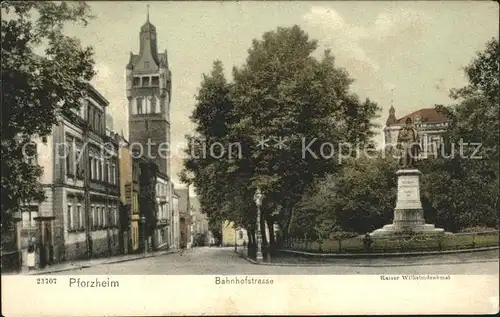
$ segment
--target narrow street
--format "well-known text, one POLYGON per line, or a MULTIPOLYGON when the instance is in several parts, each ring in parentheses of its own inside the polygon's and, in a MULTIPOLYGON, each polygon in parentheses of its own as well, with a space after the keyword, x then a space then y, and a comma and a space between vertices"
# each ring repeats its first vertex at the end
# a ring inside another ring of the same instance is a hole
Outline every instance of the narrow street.
POLYGON ((55 273, 59 275, 74 275, 78 274, 89 275, 97 274, 102 275, 146 275, 150 274, 161 275, 190 275, 204 274, 225 275, 256 274, 289 275, 298 274, 302 275, 313 274, 429 274, 499 274, 498 251, 485 252, 455 255, 448 255, 402 258, 356 259, 341 259, 335 260, 331 259, 326 263, 321 264, 313 261, 308 265, 303 260, 299 267, 292 264, 286 266, 272 265, 256 265, 249 262, 235 253, 233 248, 213 248, 205 247, 188 250, 182 253, 167 254, 155 257, 119 263, 98 265, 87 268, 55 273))

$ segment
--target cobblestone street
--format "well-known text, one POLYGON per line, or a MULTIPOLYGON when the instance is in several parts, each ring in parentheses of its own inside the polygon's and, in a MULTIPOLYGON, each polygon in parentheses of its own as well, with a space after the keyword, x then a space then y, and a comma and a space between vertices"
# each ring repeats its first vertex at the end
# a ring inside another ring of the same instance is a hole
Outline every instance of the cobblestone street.
POLYGON ((258 265, 252 264, 234 252, 234 248, 210 248, 206 247, 188 250, 182 253, 175 253, 120 263, 104 264, 81 269, 55 273, 61 275, 89 274, 114 275, 128 274, 133 275, 160 274, 213 274, 222 275, 259 274, 364 274, 499 274, 498 250, 494 251, 455 255, 428 256, 407 258, 353 259, 345 259, 331 260, 322 264, 312 261, 308 264, 303 261, 297 266, 290 264, 283 266, 278 263, 274 265, 258 265))

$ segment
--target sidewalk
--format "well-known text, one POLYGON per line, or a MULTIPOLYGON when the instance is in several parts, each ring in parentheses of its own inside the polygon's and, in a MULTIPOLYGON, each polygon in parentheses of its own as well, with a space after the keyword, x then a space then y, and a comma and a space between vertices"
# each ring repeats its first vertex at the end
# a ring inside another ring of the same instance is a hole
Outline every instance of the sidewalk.
POLYGON ((367 258, 355 257, 318 257, 304 256, 300 253, 290 252, 286 253, 282 252, 273 256, 270 262, 258 262, 253 259, 248 257, 245 252, 238 250, 238 255, 253 264, 259 265, 276 266, 290 266, 297 267, 302 266, 306 267, 323 266, 338 266, 361 267, 391 267, 414 266, 445 265, 472 263, 493 262, 498 261, 498 247, 480 250, 475 249, 475 252, 461 252, 437 254, 428 254, 421 256, 401 256, 397 257, 391 256, 366 257, 367 258))
POLYGON ((167 254, 179 252, 180 250, 175 249, 171 250, 164 250, 149 252, 146 254, 136 254, 120 255, 111 257, 92 259, 93 260, 70 261, 56 264, 48 266, 42 269, 38 269, 29 271, 27 267, 23 267, 23 270, 17 274, 24 275, 40 275, 86 268, 94 266, 117 263, 137 260, 147 258, 159 256, 167 254))

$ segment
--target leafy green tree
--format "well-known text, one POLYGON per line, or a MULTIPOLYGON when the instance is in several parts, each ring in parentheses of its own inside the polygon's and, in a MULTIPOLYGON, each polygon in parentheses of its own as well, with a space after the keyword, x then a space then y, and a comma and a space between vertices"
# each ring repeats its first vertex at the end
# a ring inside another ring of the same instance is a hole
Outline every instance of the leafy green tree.
POLYGON ((305 196, 301 204, 302 209, 316 211, 308 213, 319 222, 327 220, 333 220, 337 229, 335 231, 341 231, 363 233, 369 232, 386 224, 392 219, 396 196, 396 178, 394 173, 397 169, 397 161, 391 157, 385 157, 381 152, 372 157, 352 158, 345 163, 342 169, 332 174, 327 175, 325 179, 317 183, 311 195, 305 196))
POLYGON ((446 107, 438 106, 439 110, 444 112, 450 119, 450 125, 445 137, 445 146, 441 149, 440 158, 427 162, 421 167, 425 170, 423 184, 423 195, 434 215, 436 223, 451 231, 458 231, 466 227, 481 226, 498 227, 499 199, 499 136, 498 105, 500 101, 499 66, 499 44, 498 39, 493 39, 487 43, 484 51, 478 53, 475 59, 464 69, 470 83, 463 88, 451 90, 451 96, 460 103, 446 107))
MULTIPOLYGON (((356 96, 349 92, 349 86, 353 81, 344 69, 335 68, 334 58, 329 51, 325 51, 323 58, 319 60, 311 56, 317 47, 317 41, 309 39, 306 33, 297 26, 282 28, 264 34, 262 40, 254 40, 250 49, 246 64, 233 70, 235 112, 237 117, 242 118, 236 127, 236 131, 252 138, 243 138, 243 157, 251 157, 251 163, 254 173, 251 179, 253 188, 261 188, 265 194, 270 206, 282 206, 279 217, 283 231, 287 232, 293 209, 316 178, 336 170, 338 154, 336 150, 341 142, 354 141, 364 142, 370 137, 373 126, 370 122, 379 109, 377 105, 369 100, 361 103, 356 96), (273 145, 271 139, 268 147, 260 147, 258 142, 269 138, 284 139, 283 147, 273 145), (330 148, 323 146, 328 143, 334 148, 334 154, 330 155, 330 148)), ((263 207, 263 219, 268 219, 273 211, 263 207)))
POLYGON ((25 150, 33 137, 42 137, 49 134, 54 124, 58 122, 59 115, 72 116, 72 110, 77 110, 80 106, 81 91, 85 89, 85 85, 94 75, 92 53, 91 47, 83 47, 77 39, 64 35, 63 28, 68 23, 86 23, 91 17, 89 7, 84 2, 18 1, 3 1, 0 5, 2 13, 1 30, 2 88, 2 114, 0 132, 2 136, 1 151, 1 196, 2 228, 9 227, 12 214, 21 210, 24 202, 45 200, 44 194, 38 180, 42 172, 40 167, 27 161, 26 156, 34 153, 35 149, 25 150))
MULTIPOLYGON (((319 61, 311 55, 317 48, 317 41, 309 39, 306 33, 297 26, 265 32, 261 40, 253 40, 245 65, 233 69, 233 82, 229 83, 224 79, 221 62, 216 62, 211 75, 203 78, 192 120, 196 125, 196 134, 208 143, 219 142, 226 144, 226 150, 236 143, 240 155, 231 157, 194 157, 204 149, 201 142, 189 136, 190 146, 185 164, 184 180, 195 185, 198 195, 205 197, 199 201, 206 206, 205 211, 219 219, 227 219, 246 227, 253 236, 256 209, 253 197, 256 188, 261 188, 265 196, 261 210, 261 228, 269 227, 271 245, 275 240, 273 228, 277 221, 286 236, 294 208, 314 180, 336 170, 339 166, 337 149, 342 142, 367 142, 373 134, 371 122, 379 110, 378 106, 369 100, 361 102, 358 97, 349 92, 349 86, 353 81, 344 69, 335 67, 334 58, 328 50, 319 61), (328 143, 325 152, 323 144, 328 143)), ((263 244, 269 244, 264 235, 263 244)), ((249 248, 254 238, 250 237, 249 248)))

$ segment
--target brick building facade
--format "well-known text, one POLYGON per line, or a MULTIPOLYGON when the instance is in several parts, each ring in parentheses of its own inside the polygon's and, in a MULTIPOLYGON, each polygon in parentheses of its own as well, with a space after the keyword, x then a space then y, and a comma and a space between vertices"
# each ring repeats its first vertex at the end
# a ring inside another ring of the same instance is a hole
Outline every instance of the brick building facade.
POLYGON ((89 84, 80 110, 73 118, 62 116, 58 124, 53 127, 52 134, 43 140, 37 141, 38 164, 43 167, 44 172, 40 180, 45 188, 46 200, 37 206, 37 210, 30 210, 31 215, 23 218, 36 220, 37 240, 39 247, 39 262, 41 266, 49 263, 103 256, 110 256, 119 253, 119 191, 118 144, 116 135, 106 135, 106 110, 109 102, 93 87, 89 84), (38 217, 32 217, 36 212, 38 217))

